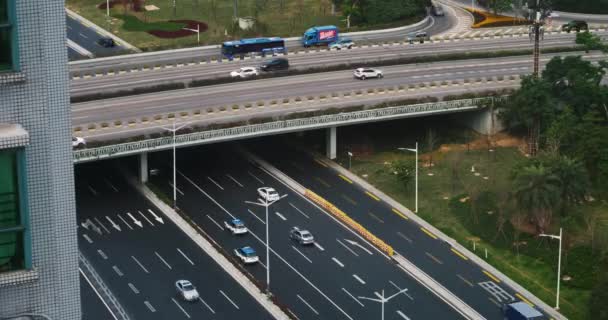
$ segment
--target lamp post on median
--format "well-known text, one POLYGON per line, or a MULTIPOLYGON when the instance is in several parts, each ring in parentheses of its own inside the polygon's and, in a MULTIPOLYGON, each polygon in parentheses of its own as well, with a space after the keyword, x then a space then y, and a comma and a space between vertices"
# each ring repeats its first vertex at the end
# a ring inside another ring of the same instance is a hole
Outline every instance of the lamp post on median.
POLYGON ((561 270, 561 263, 562 241, 562 229, 560 226, 559 236, 555 235, 543 234, 538 235, 541 237, 548 237, 554 239, 558 239, 559 241, 558 265, 557 278, 557 287, 556 300, 556 304, 555 309, 559 311, 559 298, 560 292, 561 270))
POLYGON ((418 210, 418 142, 416 142, 416 146, 415 149, 405 148, 398 148, 399 150, 404 151, 408 151, 415 152, 416 156, 415 157, 415 204, 415 211, 417 214, 418 210))
POLYGON ((258 198, 258 202, 246 201, 244 202, 246 203, 255 205, 265 207, 266 225, 266 268, 267 270, 266 275, 266 293, 268 297, 270 294, 270 286, 269 288, 270 281, 270 277, 269 250, 269 207, 281 199, 285 198, 288 194, 284 194, 277 199, 269 202, 265 199, 258 198))
POLYGON ((347 152, 347 153, 349 157, 349 166, 348 168, 350 172, 351 168, 353 153, 351 152, 347 152))
POLYGON ((176 132, 186 126, 189 123, 185 123, 178 127, 176 127, 176 123, 174 121, 173 124, 172 128, 161 127, 165 130, 172 132, 173 138, 173 208, 176 209, 177 207, 176 202, 177 196, 176 175, 176 132))
POLYGON ((382 307, 381 316, 381 320, 384 320, 384 304, 392 299, 398 295, 402 293, 404 293, 409 290, 407 289, 403 289, 398 292, 388 297, 384 297, 384 290, 382 290, 382 294, 380 298, 381 299, 377 299, 359 296, 358 298, 372 301, 381 303, 382 307))

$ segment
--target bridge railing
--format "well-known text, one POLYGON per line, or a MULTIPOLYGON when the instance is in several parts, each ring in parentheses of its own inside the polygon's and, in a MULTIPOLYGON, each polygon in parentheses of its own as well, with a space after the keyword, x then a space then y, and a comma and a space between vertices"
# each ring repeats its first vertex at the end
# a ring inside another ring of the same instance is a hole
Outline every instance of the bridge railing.
MULTIPOLYGON (((482 108, 500 98, 490 97, 479 98, 447 101, 388 107, 359 111, 325 115, 239 126, 235 127, 197 132, 175 136, 175 146, 179 147, 273 134, 353 124, 414 116, 420 116, 441 113, 448 113, 471 110, 482 108)), ((75 150, 73 156, 75 163, 125 156, 151 151, 159 151, 172 148, 174 142, 172 136, 163 137, 103 146, 94 148, 75 150)))

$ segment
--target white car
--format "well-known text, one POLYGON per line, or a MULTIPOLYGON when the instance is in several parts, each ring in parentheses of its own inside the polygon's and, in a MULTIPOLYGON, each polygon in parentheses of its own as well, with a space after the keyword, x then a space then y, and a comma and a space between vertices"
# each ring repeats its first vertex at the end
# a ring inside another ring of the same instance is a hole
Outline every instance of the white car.
POLYGON ((234 250, 235 255, 244 263, 247 264, 251 264, 256 263, 260 260, 256 253, 254 249, 248 246, 245 247, 239 248, 234 250))
POLYGON ((250 77, 259 75, 259 72, 257 68, 253 67, 242 67, 239 69, 231 72, 231 77, 236 78, 236 77, 243 78, 248 78, 250 77))
POLYGON ((198 299, 199 299, 199 294, 195 287, 192 284, 192 283, 187 280, 178 280, 175 284, 178 293, 184 300, 189 301, 194 301, 198 299))
POLYGON ((357 68, 353 73, 354 77, 361 80, 364 80, 368 78, 383 78, 383 73, 382 71, 378 69, 366 68, 357 68))
POLYGON ((72 137, 72 144, 73 148, 82 148, 86 147, 86 141, 84 138, 80 137, 72 137))
POLYGON ((292 228, 290 231, 290 238, 299 242, 300 244, 304 245, 309 244, 313 244, 314 242, 314 238, 312 234, 307 230, 301 229, 297 226, 292 228))
POLYGON ((280 199, 280 197, 278 193, 275 189, 268 187, 263 187, 258 189, 257 189, 259 196, 264 200, 268 202, 275 201, 280 199))
POLYGON ((244 223, 239 219, 234 219, 229 222, 225 221, 224 224, 226 228, 232 232, 232 234, 236 235, 243 234, 247 233, 248 231, 247 227, 245 227, 244 223))
POLYGON ((339 50, 344 48, 349 49, 350 49, 354 46, 354 42, 352 40, 348 39, 340 39, 340 40, 333 42, 329 44, 329 49, 335 49, 339 50))

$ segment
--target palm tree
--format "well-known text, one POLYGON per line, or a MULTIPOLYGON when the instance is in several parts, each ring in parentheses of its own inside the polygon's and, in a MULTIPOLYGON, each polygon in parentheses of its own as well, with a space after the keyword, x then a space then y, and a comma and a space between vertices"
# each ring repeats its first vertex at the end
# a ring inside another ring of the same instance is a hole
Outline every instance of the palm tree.
POLYGON ((584 199, 586 193, 589 186, 589 178, 586 169, 581 162, 577 161, 566 156, 563 156, 556 160, 556 161, 552 166, 552 172, 561 181, 560 194, 561 199, 560 204, 560 213, 564 216, 568 207, 584 199))
POLYGON ((549 225, 551 221, 553 210, 558 202, 560 195, 560 188, 561 184, 559 178, 555 175, 547 168, 541 164, 536 164, 524 167, 516 175, 514 179, 514 194, 518 208, 524 212, 528 212, 530 218, 535 221, 540 232, 544 232, 549 225))

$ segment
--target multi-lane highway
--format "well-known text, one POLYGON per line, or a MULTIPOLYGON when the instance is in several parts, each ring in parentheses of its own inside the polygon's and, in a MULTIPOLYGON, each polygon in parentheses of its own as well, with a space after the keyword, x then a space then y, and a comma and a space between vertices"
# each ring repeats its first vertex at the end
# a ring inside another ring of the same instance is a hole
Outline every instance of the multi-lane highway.
MULTIPOLYGON (((80 249, 131 317, 139 319, 232 319, 247 318, 252 314, 256 315, 254 319, 272 319, 269 313, 213 260, 156 208, 127 184, 111 163, 97 163, 78 166, 76 170, 77 210, 79 245, 80 249), (200 300, 191 303, 186 302, 177 295, 175 282, 180 279, 190 280, 200 292, 200 300)), ((93 294, 85 286, 84 301, 89 302, 93 294)), ((85 307, 85 312, 98 313, 89 309, 90 302, 85 307)))
MULTIPOLYGON (((384 290, 387 297, 407 287, 407 294, 399 295, 386 304, 386 319, 460 319, 462 316, 395 265, 390 259, 352 231, 342 225, 271 175, 222 145, 217 145, 194 150, 178 151, 177 192, 177 206, 228 252, 243 246, 251 246, 257 251, 261 262, 246 268, 263 285, 266 281, 265 228, 269 227, 270 243, 270 289, 280 302, 286 304, 299 319, 372 319, 380 316, 380 304, 358 298, 362 296, 374 298, 384 290), (249 204, 244 201, 258 201, 256 189, 264 186, 274 187, 280 194, 288 195, 270 207, 267 227, 264 208, 249 204), (310 230, 315 238, 315 245, 303 246, 289 239, 289 231, 294 225, 310 230), (241 219, 251 231, 242 236, 234 236, 225 227, 223 223, 235 217, 241 219)), ((170 153, 153 154, 149 168, 159 169, 161 174, 151 177, 151 183, 161 189, 170 199, 173 192, 171 161, 170 153)))

